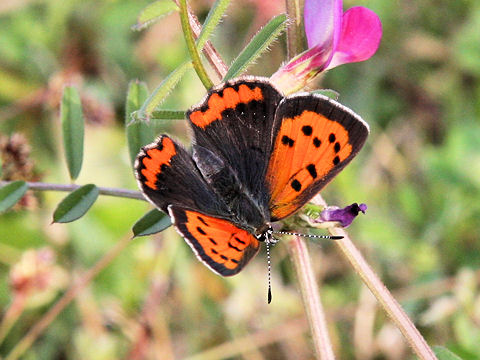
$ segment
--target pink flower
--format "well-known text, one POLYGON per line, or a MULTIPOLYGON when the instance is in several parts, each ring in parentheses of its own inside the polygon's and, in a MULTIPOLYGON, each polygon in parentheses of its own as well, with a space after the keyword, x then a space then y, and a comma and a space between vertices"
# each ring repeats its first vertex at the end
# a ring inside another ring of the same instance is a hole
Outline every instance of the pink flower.
POLYGON ((294 58, 272 75, 272 81, 286 92, 293 92, 305 86, 306 83, 321 72, 343 64, 368 60, 377 51, 382 35, 382 27, 379 17, 370 9, 363 7, 354 7, 343 13, 342 8, 342 0, 305 0, 304 14, 305 30, 309 49, 294 58))

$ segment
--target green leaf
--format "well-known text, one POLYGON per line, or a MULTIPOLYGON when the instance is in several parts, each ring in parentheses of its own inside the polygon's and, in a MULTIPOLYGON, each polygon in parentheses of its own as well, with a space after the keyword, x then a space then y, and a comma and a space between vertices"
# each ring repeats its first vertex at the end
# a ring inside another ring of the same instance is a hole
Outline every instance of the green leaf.
POLYGON ((148 99, 144 103, 140 110, 140 117, 145 117, 149 118, 152 113, 174 88, 185 73, 189 69, 192 67, 192 63, 190 61, 184 63, 178 67, 166 78, 162 82, 152 93, 148 99))
POLYGON ((185 111, 165 110, 161 110, 157 111, 153 111, 151 115, 150 120, 184 120, 185 118, 185 111))
POLYGON ((80 97, 76 89, 70 86, 66 86, 63 91, 60 115, 61 113, 61 117, 63 136, 63 140, 66 159, 71 179, 76 179, 80 172, 82 164, 83 158, 84 128, 84 120, 80 97))
POLYGON ((453 353, 449 350, 446 348, 442 346, 433 346, 433 349, 435 354, 438 358, 438 360, 463 360, 459 356, 453 353))
POLYGON ((147 123, 143 121, 131 121, 132 114, 140 108, 148 97, 148 90, 145 83, 136 81, 132 81, 129 86, 127 95, 125 117, 126 131, 129 153, 132 166, 133 166, 136 157, 141 147, 153 141, 155 137, 155 133, 147 123))
POLYGON ((99 189, 93 184, 87 184, 77 189, 64 198, 57 207, 53 215, 53 223, 67 223, 76 220, 84 215, 95 202, 99 194, 99 189))
POLYGON ((231 0, 217 0, 209 12, 207 17, 204 23, 200 34, 196 42, 196 45, 199 50, 202 50, 205 44, 208 40, 214 30, 221 20, 231 0))
POLYGON ((340 95, 339 94, 337 91, 330 89, 318 89, 320 90, 315 90, 310 93, 314 94, 318 94, 323 95, 337 101, 340 95))
POLYGON ((169 217, 164 213, 156 209, 153 209, 146 214, 135 223, 132 229, 135 237, 140 236, 144 236, 154 234, 162 231, 171 226, 171 222, 169 217))
POLYGON ((137 19, 137 24, 132 26, 132 30, 141 30, 147 27, 161 18, 169 14, 174 11, 178 11, 179 9, 177 5, 173 1, 169 0, 165 0, 161 1, 157 1, 146 6, 140 13, 137 19))
POLYGON ((233 62, 224 78, 225 81, 240 75, 271 45, 286 28, 287 18, 285 14, 282 14, 275 17, 265 26, 258 32, 233 62))
POLYGON ((4 212, 13 206, 23 197, 25 193, 28 189, 28 184, 24 181, 15 181, 0 188, 0 212, 4 212))

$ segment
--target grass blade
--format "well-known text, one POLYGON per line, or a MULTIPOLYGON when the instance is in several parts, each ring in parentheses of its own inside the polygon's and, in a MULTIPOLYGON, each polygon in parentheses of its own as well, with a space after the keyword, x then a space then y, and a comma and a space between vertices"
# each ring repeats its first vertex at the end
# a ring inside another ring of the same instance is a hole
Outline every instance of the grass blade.
POLYGON ((231 0, 217 0, 210 11, 204 23, 200 34, 196 42, 197 47, 200 52, 210 37, 212 33, 221 20, 224 15, 227 8, 231 0))
POLYGON ((132 81, 129 86, 126 103, 125 119, 127 140, 130 158, 132 166, 133 166, 136 157, 141 147, 153 141, 155 137, 155 131, 153 131, 147 122, 141 121, 131 121, 132 114, 142 106, 148 97, 148 90, 145 83, 137 81, 132 81))
POLYGON ((148 119, 152 113, 168 95, 173 89, 184 75, 186 71, 192 67, 192 63, 189 61, 184 63, 178 67, 166 78, 162 82, 152 93, 144 103, 140 110, 140 119, 145 117, 148 119))
POLYGON ((63 136, 63 140, 66 159, 70 176, 72 180, 76 179, 80 172, 82 166, 83 158, 84 132, 84 120, 81 102, 78 92, 74 87, 66 86, 63 91, 60 115, 61 113, 61 119, 63 136))
POLYGON ((161 18, 169 14, 174 11, 178 11, 179 9, 177 5, 173 1, 169 0, 164 0, 162 1, 157 1, 146 6, 139 14, 137 18, 137 24, 132 26, 132 30, 138 31, 143 29, 147 27, 161 18))
POLYGON ((169 217, 164 213, 156 209, 153 209, 146 214, 135 223, 132 229, 134 237, 141 236, 145 236, 157 233, 162 231, 171 226, 171 221, 169 217))
POLYGON ((225 81, 240 75, 271 45, 286 28, 287 18, 285 14, 282 14, 275 17, 257 33, 234 61, 228 71, 224 78, 225 81))
POLYGON ((0 213, 6 211, 16 204, 24 195, 27 190, 28 190, 28 186, 25 181, 15 181, 0 188, 0 213))
POLYGON ((57 207, 53 215, 53 223, 67 223, 78 219, 86 213, 95 202, 99 194, 99 189, 93 184, 87 184, 74 191, 64 198, 57 207))

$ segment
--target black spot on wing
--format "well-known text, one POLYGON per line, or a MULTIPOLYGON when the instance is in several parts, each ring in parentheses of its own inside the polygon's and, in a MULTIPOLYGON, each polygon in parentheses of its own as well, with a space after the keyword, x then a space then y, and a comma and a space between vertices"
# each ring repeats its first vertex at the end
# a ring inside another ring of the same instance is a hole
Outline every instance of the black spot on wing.
POLYGON ((284 135, 281 140, 282 142, 282 144, 287 145, 290 147, 293 147, 295 141, 287 136, 288 135, 284 135))
POLYGON ((339 143, 340 142, 336 142, 334 146, 334 150, 336 154, 337 153, 339 152, 341 147, 339 143))
POLYGON ((314 180, 317 176, 317 172, 314 164, 310 164, 306 167, 309 173, 314 180))
POLYGON ((313 130, 311 126, 310 125, 306 125, 301 128, 303 129, 301 129, 304 135, 309 136, 312 134, 313 130))
POLYGON ((317 137, 316 136, 313 140, 313 143, 316 148, 320 147, 321 143, 321 140, 317 137))
POLYGON ((204 225, 208 227, 209 226, 205 220, 200 216, 197 216, 197 219, 203 223, 204 225))
POLYGON ((237 237, 233 238, 240 243, 244 245, 246 245, 246 242, 237 237))
POLYGON ((239 252, 241 252, 241 249, 240 249, 233 245, 229 242, 228 245, 229 247, 239 252))
POLYGON ((291 182, 291 186, 294 190, 298 192, 300 191, 302 186, 301 187, 301 183, 297 180, 296 179, 291 182))

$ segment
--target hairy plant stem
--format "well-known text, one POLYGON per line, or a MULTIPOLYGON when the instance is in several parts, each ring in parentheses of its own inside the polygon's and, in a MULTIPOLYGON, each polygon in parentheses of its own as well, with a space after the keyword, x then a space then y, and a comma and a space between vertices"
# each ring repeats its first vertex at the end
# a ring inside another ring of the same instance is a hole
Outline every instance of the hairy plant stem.
MULTIPOLYGON (((216 49, 213 46, 210 40, 207 40, 202 50, 203 53, 208 61, 217 74, 220 79, 223 79, 227 72, 228 68, 216 49)), ((198 38, 202 30, 202 26, 197 18, 190 10, 187 5, 187 10, 192 31, 196 40, 198 38)), ((174 0, 174 1, 180 8, 180 4, 179 0, 174 0)))
POLYGON ((213 83, 210 79, 204 67, 197 49, 190 24, 187 6, 186 0, 180 0, 180 14, 181 22, 185 40, 193 63, 194 68, 198 76, 207 90, 213 87, 213 83))
POLYGON ((295 266, 296 273, 299 281, 302 297, 306 310, 306 316, 308 320, 312 334, 312 337, 317 357, 322 360, 331 360, 335 359, 330 339, 328 333, 327 324, 320 297, 320 293, 310 259, 307 247, 304 240, 298 236, 293 236, 288 243, 288 248, 290 256, 295 266))
MULTIPOLYGON (((71 184, 58 184, 38 182, 27 182, 28 188, 35 191, 58 191, 71 192, 81 187, 81 185, 71 184)), ((139 191, 124 189, 102 187, 98 187, 99 193, 103 195, 142 200, 146 201, 143 195, 139 191)), ((0 181, 0 187, 11 183, 11 181, 0 181)))
POLYGON ((65 293, 49 310, 27 333, 15 346, 4 360, 15 360, 21 357, 31 346, 34 342, 45 330, 52 322, 75 298, 90 282, 98 274, 119 255, 130 242, 131 238, 129 237, 125 237, 120 241, 91 268, 74 284, 65 293))
POLYGON ((291 22, 287 28, 287 58, 290 59, 303 51, 304 36, 303 23, 303 14, 304 0, 286 0, 286 8, 288 17, 291 22))

